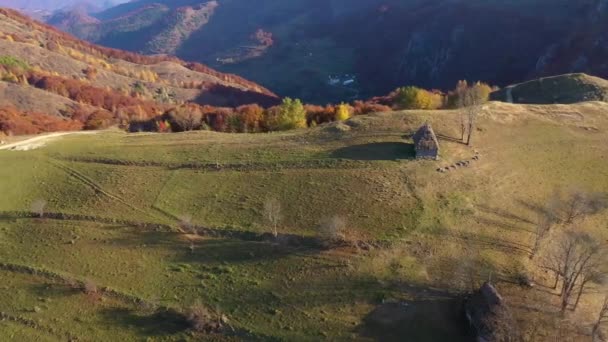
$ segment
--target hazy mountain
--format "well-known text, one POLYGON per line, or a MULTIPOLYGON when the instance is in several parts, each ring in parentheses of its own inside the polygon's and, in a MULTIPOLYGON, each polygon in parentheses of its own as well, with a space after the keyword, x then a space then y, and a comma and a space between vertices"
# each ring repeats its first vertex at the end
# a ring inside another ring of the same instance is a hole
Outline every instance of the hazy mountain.
POLYGON ((27 11, 54 11, 67 8, 74 6, 80 6, 85 5, 93 9, 100 10, 114 6, 128 1, 130 0, 102 0, 98 1, 90 0, 0 0, 0 7, 7 7, 27 11))
POLYGON ((451 88, 459 79, 482 80, 502 86, 538 76, 571 72, 585 72, 608 77, 604 32, 608 25, 606 0, 537 0, 484 1, 478 0, 260 0, 256 1, 240 0, 192 1, 142 0, 122 4, 96 14, 97 23, 89 19, 73 20, 58 26, 81 37, 101 44, 150 54, 165 53, 210 64, 221 70, 237 73, 262 84, 280 93, 319 102, 383 94, 400 85, 413 84, 430 88, 451 88))

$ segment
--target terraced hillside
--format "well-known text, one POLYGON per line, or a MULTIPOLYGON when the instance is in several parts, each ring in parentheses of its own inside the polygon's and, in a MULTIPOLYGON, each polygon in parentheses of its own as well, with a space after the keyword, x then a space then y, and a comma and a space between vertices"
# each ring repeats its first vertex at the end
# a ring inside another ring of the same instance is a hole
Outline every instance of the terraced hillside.
MULTIPOLYGON (((492 103, 485 107, 470 149, 451 138, 459 135, 459 116, 454 111, 379 113, 313 129, 271 134, 227 134, 208 132, 173 134, 129 134, 114 132, 57 137, 30 151, 0 149, 0 340, 141 340, 292 341, 396 339, 405 335, 417 341, 471 340, 460 315, 460 295, 471 281, 479 283, 491 277, 512 306, 526 340, 535 341, 585 338, 586 328, 596 313, 597 295, 584 295, 583 306, 564 323, 558 316, 557 296, 550 294, 551 277, 529 260, 539 207, 556 187, 574 186, 608 192, 607 104, 596 102, 572 105, 530 106, 492 103), (414 161, 411 141, 403 137, 428 120, 440 136, 441 161, 414 161), (182 312, 198 302, 217 313, 227 328, 216 334, 192 333, 182 312), (372 313, 377 305, 400 299, 407 321, 379 326, 372 313), (345 222, 344 243, 328 248, 319 228, 327 218, 339 216, 345 222), (264 214, 268 199, 277 199, 282 209, 276 239, 264 214), (535 276, 538 287, 527 289, 513 284, 523 271, 535 276), (435 170, 475 156, 477 161, 443 174, 435 170)), ((605 240, 605 213, 587 218, 584 227, 605 240)))

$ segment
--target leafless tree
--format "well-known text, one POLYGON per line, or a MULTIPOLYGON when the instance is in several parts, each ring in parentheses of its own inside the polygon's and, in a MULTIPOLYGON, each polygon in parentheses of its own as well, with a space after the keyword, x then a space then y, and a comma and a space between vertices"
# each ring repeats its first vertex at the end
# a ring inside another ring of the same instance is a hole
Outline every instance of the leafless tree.
POLYGON ((196 235, 198 234, 198 231, 196 227, 192 222, 192 216, 190 215, 184 215, 179 218, 179 224, 181 229, 185 232, 196 235))
MULTIPOLYGON (((587 271, 582 273, 579 282, 577 286, 577 292, 573 307, 574 312, 578 307, 579 303, 582 296, 590 283, 595 283, 597 284, 605 282, 606 272, 602 269, 602 265, 599 263, 590 267, 589 267, 587 271)), ((603 264, 603 260, 601 263, 603 264)))
POLYGON ((321 222, 319 227, 319 231, 320 237, 324 240, 329 243, 333 243, 345 240, 345 232, 347 224, 346 220, 342 217, 336 215, 321 222))
POLYGON ((569 232, 565 232, 556 238, 552 247, 546 256, 545 267, 553 271, 556 277, 556 283, 560 284, 561 309, 562 315, 571 303, 572 296, 577 292, 582 293, 590 281, 597 278, 597 273, 603 261, 603 249, 599 243, 590 236, 583 233, 569 232))
POLYGON ((551 230, 554 224, 554 220, 551 215, 546 212, 540 212, 539 215, 538 221, 536 224, 536 229, 534 243, 530 256, 530 259, 533 259, 537 254, 541 248, 543 243, 547 237, 551 230))
POLYGON ((584 218, 584 217, 596 214, 608 208, 608 197, 605 193, 591 192, 587 192, 573 188, 562 200, 561 207, 562 218, 565 224, 572 224, 579 220, 584 218))
MULTIPOLYGON (((465 100, 465 94, 468 90, 468 85, 467 81, 459 81, 456 90, 457 101, 456 104, 457 107, 462 109, 466 107, 465 100)), ((461 137, 461 141, 464 142, 466 131, 466 126, 465 111, 461 109, 460 113, 460 119, 461 137)))
POLYGON ((185 313, 186 319, 190 325, 191 329, 198 332, 204 332, 206 333, 217 332, 221 329, 222 323, 220 317, 205 306, 201 303, 197 302, 187 309, 185 313))
POLYGON ((464 87, 459 89, 457 106, 461 109, 461 127, 463 139, 464 141, 464 131, 467 131, 466 145, 470 145, 473 131, 475 128, 477 119, 482 109, 482 106, 485 101, 481 86, 476 84, 470 87, 464 87))
POLYGON ((98 289, 95 283, 91 280, 86 280, 82 285, 82 289, 85 294, 90 295, 94 295, 98 293, 98 289))
POLYGON ((608 322, 608 297, 607 295, 604 299, 602 306, 598 315, 598 317, 592 329, 592 342, 595 342, 598 334, 599 330, 604 323, 608 322))
POLYGON ((279 201, 274 198, 269 198, 264 204, 264 217, 271 226, 274 237, 278 237, 278 226, 282 220, 281 211, 281 205, 279 201))
POLYGON ((47 205, 47 201, 43 199, 37 199, 31 203, 31 208, 32 212, 36 213, 42 219, 45 213, 45 209, 47 205))

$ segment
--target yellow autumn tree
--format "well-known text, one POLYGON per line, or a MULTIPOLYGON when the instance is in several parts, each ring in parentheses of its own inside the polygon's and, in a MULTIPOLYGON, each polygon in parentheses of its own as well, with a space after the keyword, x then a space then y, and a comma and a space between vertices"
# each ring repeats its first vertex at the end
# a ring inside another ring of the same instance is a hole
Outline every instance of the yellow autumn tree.
POLYGON ((392 95, 395 105, 399 109, 437 109, 441 107, 443 103, 443 96, 440 94, 428 91, 427 90, 412 86, 398 88, 392 95))
POLYGON ((352 115, 352 111, 350 106, 344 103, 342 103, 336 107, 335 114, 335 120, 338 121, 344 121, 349 119, 352 115))

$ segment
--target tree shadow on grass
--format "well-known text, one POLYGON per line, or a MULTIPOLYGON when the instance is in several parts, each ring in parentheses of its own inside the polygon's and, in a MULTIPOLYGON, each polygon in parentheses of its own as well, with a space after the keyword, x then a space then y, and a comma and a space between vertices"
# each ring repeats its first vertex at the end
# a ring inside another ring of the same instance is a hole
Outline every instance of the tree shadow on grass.
POLYGON ((384 142, 380 143, 372 143, 360 145, 349 146, 333 151, 331 155, 332 158, 369 161, 380 160, 397 161, 395 160, 411 159, 415 158, 415 149, 414 144, 397 142, 384 142))
POLYGON ((31 291, 37 296, 43 298, 57 298, 76 295, 82 293, 82 292, 75 289, 66 284, 54 283, 47 280, 43 282, 44 283, 31 285, 31 291))
POLYGON ((468 328, 463 309, 463 301, 459 298, 435 298, 426 300, 404 301, 381 304, 366 316, 364 323, 359 329, 361 334, 379 341, 418 341, 422 342, 429 341, 474 341, 474 338, 468 328))
POLYGON ((279 259, 294 253, 309 253, 316 254, 320 250, 304 246, 297 247, 279 246, 267 241, 253 241, 225 238, 201 238, 190 241, 181 234, 172 232, 142 231, 132 231, 118 238, 107 241, 112 245, 134 248, 138 248, 142 246, 169 251, 173 257, 172 261, 178 263, 199 263, 203 264, 226 263, 235 264, 279 259))
POLYGON ((130 329, 134 328, 143 334, 149 336, 156 336, 171 335, 186 331, 190 327, 184 316, 170 310, 159 310, 153 313, 149 314, 140 313, 131 309, 121 308, 110 308, 102 311, 102 316, 109 325, 116 325, 130 329))

